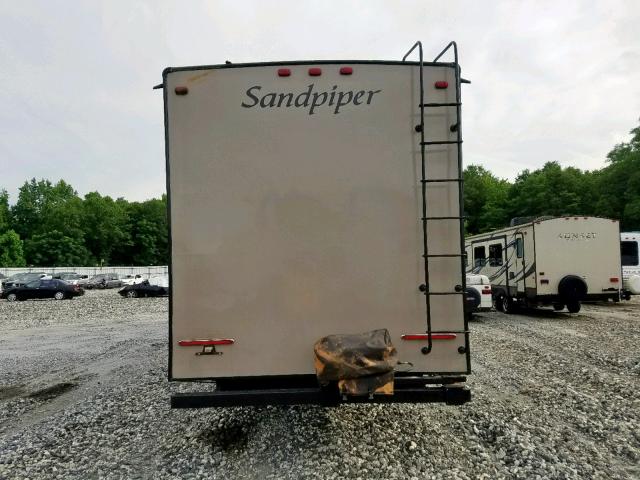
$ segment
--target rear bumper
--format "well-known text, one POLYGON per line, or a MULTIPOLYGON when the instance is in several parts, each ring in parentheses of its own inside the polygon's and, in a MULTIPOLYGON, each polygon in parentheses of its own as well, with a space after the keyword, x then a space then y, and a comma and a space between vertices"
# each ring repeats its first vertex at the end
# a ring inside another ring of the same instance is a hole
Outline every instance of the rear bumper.
MULTIPOLYGON (((216 390, 212 392, 200 392, 178 393, 171 396, 171 408, 196 408, 279 405, 309 405, 332 406, 349 403, 426 403, 437 402, 452 405, 461 405, 470 401, 472 392, 463 385, 464 377, 455 377, 431 379, 419 377, 400 377, 395 380, 394 395, 347 396, 340 395, 335 384, 322 388, 318 386, 293 386, 281 388, 285 385, 273 385, 278 388, 264 388, 263 382, 259 382, 255 385, 261 388, 241 388, 250 386, 243 382, 235 388, 216 390), (435 380, 444 384, 433 385, 428 383, 435 380)), ((230 386, 221 379, 219 387, 230 386)))

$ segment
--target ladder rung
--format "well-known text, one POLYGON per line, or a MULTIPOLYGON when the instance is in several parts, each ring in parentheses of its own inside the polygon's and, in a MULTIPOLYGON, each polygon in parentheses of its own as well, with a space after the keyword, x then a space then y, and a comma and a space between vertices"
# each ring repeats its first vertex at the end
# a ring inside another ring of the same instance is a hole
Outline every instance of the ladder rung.
POLYGON ((432 145, 451 144, 460 144, 462 143, 461 139, 460 141, 456 140, 451 140, 453 141, 432 141, 420 142, 420 145, 432 145))
POLYGON ((440 216, 438 217, 421 217, 421 220, 425 221, 426 220, 444 220, 455 219, 462 220, 466 218, 467 217, 453 216, 440 216))
POLYGON ((454 257, 462 257, 466 255, 464 254, 430 254, 428 255, 422 255, 423 257, 430 258, 435 258, 454 257))
POLYGON ((461 178, 449 178, 447 179, 433 179, 421 180, 421 183, 433 183, 452 182, 461 182, 464 180, 461 178))
POLYGON ((459 102, 454 102, 450 103, 425 103, 420 106, 427 107, 446 107, 455 106, 459 106, 462 104, 459 102))

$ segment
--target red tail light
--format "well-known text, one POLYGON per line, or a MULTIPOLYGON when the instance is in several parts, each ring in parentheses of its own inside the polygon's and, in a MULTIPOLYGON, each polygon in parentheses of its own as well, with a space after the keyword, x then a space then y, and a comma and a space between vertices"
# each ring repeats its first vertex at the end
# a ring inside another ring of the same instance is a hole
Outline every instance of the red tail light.
POLYGON ((485 286, 482 292, 482 294, 491 294, 492 292, 491 287, 489 286, 485 286))
POLYGON ((611 283, 617 283, 619 282, 619 278, 617 277, 611 277, 610 280, 611 283))
POLYGON ((235 340, 233 339, 195 339, 191 340, 182 340, 178 342, 178 346, 208 346, 223 345, 227 345, 234 344, 235 340))
MULTIPOLYGON (((457 338, 457 335, 454 333, 432 333, 431 336, 432 340, 448 340, 457 338)), ((401 340, 428 340, 429 335, 425 333, 426 334, 405 334, 401 336, 401 340)))

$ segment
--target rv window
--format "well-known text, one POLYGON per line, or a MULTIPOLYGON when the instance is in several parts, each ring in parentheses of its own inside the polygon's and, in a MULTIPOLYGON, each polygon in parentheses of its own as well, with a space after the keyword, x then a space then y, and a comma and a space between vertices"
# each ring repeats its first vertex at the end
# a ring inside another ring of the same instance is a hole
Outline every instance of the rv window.
POLYGON ((489 262, 490 266, 500 266, 503 264, 502 253, 502 244, 493 244, 489 246, 489 262))
POLYGON ((516 254, 517 258, 523 258, 523 242, 522 238, 518 238, 517 237, 515 246, 516 248, 516 254))
POLYGON ((475 247, 474 250, 474 266, 476 267, 480 267, 485 265, 486 261, 486 254, 484 245, 479 247, 475 247))
POLYGON ((639 261, 638 250, 638 242, 634 241, 621 241, 621 257, 623 266, 637 266, 639 261))

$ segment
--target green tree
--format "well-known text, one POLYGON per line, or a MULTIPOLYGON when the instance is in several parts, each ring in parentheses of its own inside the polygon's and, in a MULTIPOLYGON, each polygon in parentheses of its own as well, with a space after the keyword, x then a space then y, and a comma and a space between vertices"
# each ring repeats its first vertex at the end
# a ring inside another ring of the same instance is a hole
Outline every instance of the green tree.
POLYGON ((97 264, 110 264, 113 251, 119 249, 128 247, 131 243, 127 229, 128 218, 127 213, 126 201, 115 201, 108 196, 102 196, 96 192, 92 192, 85 195, 82 205, 82 221, 85 244, 97 264))
POLYGON ((48 180, 42 180, 38 181, 34 178, 24 184, 19 190, 18 200, 11 210, 15 230, 25 239, 37 234, 52 230, 59 230, 69 236, 82 236, 81 200, 71 186, 62 180, 54 185, 48 180))
POLYGON ((127 215, 127 224, 126 229, 128 236, 119 250, 113 252, 113 262, 123 265, 162 265, 167 263, 169 257, 167 210, 166 196, 164 195, 159 199, 152 199, 142 202, 126 203, 127 215))
POLYGON ((8 230, 1 234, 0 235, 0 267, 22 267, 26 265, 25 259, 23 253, 23 249, 22 242, 18 234, 12 230, 8 230))
POLYGON ((553 216, 568 215, 583 215, 593 213, 594 208, 593 183, 591 175, 573 167, 562 168, 557 162, 548 162, 541 169, 533 171, 525 170, 517 177, 510 191, 508 201, 511 217, 549 215, 553 216))
POLYGON ((10 216, 9 199, 7 191, 3 189, 4 190, 0 190, 0 234, 9 230, 10 226, 10 216))
POLYGON ((467 217, 466 224, 467 233, 474 234, 502 227, 508 223, 507 201, 510 185, 506 180, 499 179, 483 167, 475 165, 469 165, 464 172, 464 210, 467 217))
POLYGON ((65 235, 57 230, 53 230, 42 234, 38 234, 25 241, 25 251, 29 264, 44 267, 71 266, 78 266, 87 265, 89 261, 89 253, 82 243, 71 237, 65 235))
MULTIPOLYGON (((54 184, 47 180, 38 181, 34 178, 24 184, 19 190, 18 200, 11 210, 12 222, 16 231, 25 242, 25 256, 28 264, 39 265, 39 260, 43 256, 31 257, 37 252, 29 246, 35 237, 41 238, 52 232, 57 232, 72 240, 73 245, 81 245, 84 249, 84 227, 82 221, 82 201, 72 187, 62 180, 54 184)), ((43 267, 51 264, 42 264, 43 267)))
POLYGON ((595 208, 599 215, 614 218, 621 220, 621 228, 625 230, 640 230, 640 126, 630 131, 632 137, 630 141, 616 145, 607 156, 608 165, 595 174, 595 189, 599 195, 595 208))

